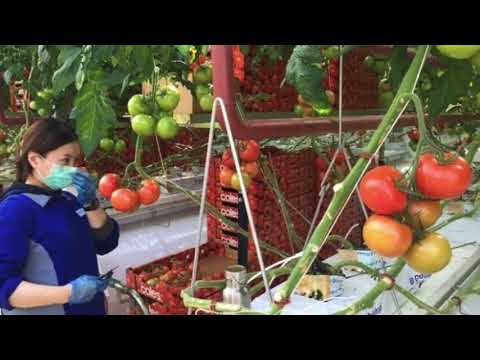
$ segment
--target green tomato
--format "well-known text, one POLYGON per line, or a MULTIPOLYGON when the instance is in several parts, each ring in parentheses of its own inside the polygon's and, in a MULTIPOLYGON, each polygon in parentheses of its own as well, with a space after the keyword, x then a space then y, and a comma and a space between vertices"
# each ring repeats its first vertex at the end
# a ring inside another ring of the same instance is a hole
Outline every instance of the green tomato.
POLYGON ((169 140, 174 139, 177 135, 179 131, 179 127, 177 123, 173 117, 164 117, 159 120, 159 121, 156 128, 156 131, 159 137, 163 140, 169 140))
POLYGON ((150 115, 152 112, 151 106, 148 103, 146 98, 141 94, 137 94, 133 96, 132 96, 128 102, 127 106, 129 114, 133 117, 140 114, 145 114, 150 115))
POLYGON ((31 101, 29 105, 30 107, 30 109, 34 110, 38 110, 39 106, 39 104, 35 101, 31 101))
POLYGON ((165 112, 170 112, 174 110, 178 106, 180 99, 180 95, 177 89, 173 86, 170 86, 163 88, 158 91, 156 97, 156 101, 160 109, 165 112))
POLYGON ((391 92, 385 92, 381 94, 380 93, 379 102, 381 107, 384 108, 388 108, 392 103, 395 97, 394 93, 390 91, 391 92))
POLYGON ((302 117, 303 117, 304 114, 304 110, 302 105, 298 104, 296 104, 294 108, 294 112, 297 116, 302 117))
POLYGON ((436 45, 436 46, 440 53, 448 57, 458 59, 467 59, 471 57, 477 53, 480 49, 480 45, 436 45))
POLYGON ((212 66, 208 64, 203 64, 200 66, 194 71, 193 76, 193 80, 195 84, 207 84, 212 82, 213 76, 212 66))
POLYGON ((44 90, 37 93, 38 97, 48 102, 53 99, 53 97, 54 95, 52 90, 50 89, 44 89, 44 90))
POLYGON ((104 138, 100 140, 100 149, 106 152, 109 152, 113 150, 115 145, 115 143, 112 139, 108 138, 104 138))
POLYGON ((115 142, 114 150, 117 154, 118 153, 124 152, 127 146, 127 145, 125 141, 121 139, 120 139, 115 142))
POLYGON ((47 117, 49 114, 49 110, 45 108, 39 108, 37 112, 40 117, 47 117))
POLYGON ((155 120, 152 116, 143 114, 141 114, 134 116, 131 120, 131 125, 133 130, 137 135, 146 137, 147 136, 151 136, 154 134, 155 130, 155 120))
POLYGON ((199 102, 201 109, 206 112, 211 112, 213 108, 213 104, 214 100, 212 95, 211 94, 207 94, 203 96, 202 97, 199 102))
POLYGON ((208 85, 204 84, 198 84, 195 88, 195 96, 197 100, 200 100, 203 96, 211 93, 210 87, 208 85))

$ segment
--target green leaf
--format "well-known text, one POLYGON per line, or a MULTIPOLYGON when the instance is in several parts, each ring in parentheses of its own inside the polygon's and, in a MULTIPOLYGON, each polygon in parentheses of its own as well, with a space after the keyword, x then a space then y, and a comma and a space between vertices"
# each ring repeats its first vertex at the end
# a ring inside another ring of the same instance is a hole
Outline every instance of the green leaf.
POLYGON ((403 79, 403 78, 407 71, 410 63, 407 56, 407 52, 408 46, 406 45, 395 45, 392 55, 390 59, 390 65, 391 69, 389 79, 391 84, 394 89, 398 89, 403 79))
POLYGON ((15 78, 19 79, 23 78, 23 65, 18 63, 12 65, 4 72, 3 77, 6 84, 10 84, 11 83, 13 78, 15 78))
POLYGON ((61 55, 64 60, 60 68, 54 72, 52 79, 53 88, 54 94, 58 94, 75 81, 78 70, 80 66, 81 59, 80 56, 82 49, 77 47, 75 48, 71 48, 63 49, 59 56, 60 59, 61 55))
POLYGON ((95 63, 100 63, 105 61, 109 62, 112 61, 113 63, 112 55, 114 54, 116 45, 93 45, 92 48, 92 61, 95 63))
POLYGON ((194 45, 174 45, 174 46, 180 53, 185 59, 188 59, 189 54, 190 50, 190 48, 194 45))
POLYGON ((69 117, 75 120, 75 128, 80 141, 81 146, 86 156, 90 156, 94 151, 102 138, 107 137, 110 129, 116 125, 116 116, 111 102, 105 92, 105 87, 98 83, 92 82, 83 87, 82 91, 78 93, 74 100, 74 107, 69 117))
POLYGON ((133 47, 132 55, 134 62, 143 74, 145 78, 149 78, 152 74, 154 69, 153 56, 150 46, 146 45, 137 45, 133 47))
POLYGON ((473 74, 473 69, 471 64, 469 61, 448 59, 448 68, 442 76, 434 78, 432 82, 433 88, 429 94, 428 105, 428 113, 431 119, 435 118, 441 113, 446 110, 448 106, 457 102, 459 98, 467 93, 473 74))
POLYGON ((81 47, 68 45, 66 46, 59 46, 60 50, 60 52, 57 58, 57 65, 60 67, 64 64, 67 59, 79 51, 81 51, 81 47))
POLYGON ((202 55, 208 55, 209 49, 209 45, 202 45, 201 47, 201 51, 202 55))
POLYGON ((127 74, 123 80, 122 83, 122 85, 119 96, 121 97, 124 91, 128 85, 129 84, 130 74, 127 74))
POLYGON ((80 66, 76 74, 75 82, 75 86, 78 91, 80 91, 83 85, 85 78, 85 71, 83 66, 80 66))
POLYGON ((288 62, 286 72, 286 82, 295 87, 305 100, 311 104, 322 103, 327 100, 325 93, 322 89, 322 80, 325 76, 324 71, 313 64, 317 64, 323 62, 323 57, 321 54, 319 45, 301 45, 295 47, 288 62))

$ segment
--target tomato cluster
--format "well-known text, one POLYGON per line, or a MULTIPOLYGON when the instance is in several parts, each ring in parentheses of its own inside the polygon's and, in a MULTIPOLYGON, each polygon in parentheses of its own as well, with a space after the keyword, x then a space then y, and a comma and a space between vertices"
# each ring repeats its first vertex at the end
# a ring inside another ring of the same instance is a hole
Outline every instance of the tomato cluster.
POLYGON ((360 183, 360 195, 366 206, 375 213, 368 219, 363 228, 363 237, 368 248, 384 257, 395 257, 404 256, 409 266, 420 273, 432 273, 440 271, 451 261, 451 250, 448 240, 436 233, 429 232, 428 228, 435 224, 443 213, 439 200, 455 199, 461 196, 468 188, 472 180, 472 171, 469 164, 462 158, 453 154, 444 154, 444 163, 440 162, 433 153, 427 152, 420 156, 418 166, 415 173, 417 189, 425 199, 421 200, 413 200, 398 186, 403 177, 399 171, 390 166, 383 166, 377 167, 366 173, 360 183))
POLYGON ((240 49, 240 45, 237 45, 233 47, 233 57, 234 77, 237 78, 242 84, 245 80, 245 56, 240 49))
MULTIPOLYGON (((260 146, 255 140, 247 140, 245 141, 240 141, 239 148, 239 155, 241 162, 241 168, 243 180, 246 188, 248 189, 252 181, 259 173, 259 169, 257 161, 260 156, 260 146)), ((225 188, 231 188, 237 191, 241 191, 240 181, 238 173, 235 170, 235 165, 231 149, 226 149, 222 156, 222 168, 220 174, 220 183, 225 188)))
POLYGON ((268 58, 262 58, 257 66, 252 61, 256 51, 256 46, 250 46, 250 50, 244 62, 245 80, 240 87, 241 94, 244 99, 244 106, 247 112, 272 112, 276 111, 283 112, 291 112, 295 105, 298 94, 294 87, 287 84, 280 86, 284 78, 287 64, 286 60, 278 60, 272 65, 268 65, 268 58))
POLYGON ((125 187, 121 187, 121 178, 116 174, 106 174, 99 180, 99 191, 106 199, 111 201, 112 207, 117 211, 130 213, 135 211, 142 205, 149 205, 154 203, 159 199, 161 191, 159 185, 153 180, 146 180, 142 181, 141 185, 136 191, 125 187))

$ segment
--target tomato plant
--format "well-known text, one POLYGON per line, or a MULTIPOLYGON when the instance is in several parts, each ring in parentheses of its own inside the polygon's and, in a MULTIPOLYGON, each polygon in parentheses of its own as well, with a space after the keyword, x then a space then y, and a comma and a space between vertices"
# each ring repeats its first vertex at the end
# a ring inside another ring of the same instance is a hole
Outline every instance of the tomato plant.
POLYGON ((133 130, 137 135, 146 137, 154 135, 156 123, 154 118, 152 116, 143 114, 141 114, 134 116, 131 120, 131 125, 133 130))
POLYGON ((167 112, 171 112, 178 106, 180 99, 180 95, 178 90, 174 85, 169 85, 162 88, 157 92, 156 99, 158 105, 161 111, 167 112))
POLYGON ((179 127, 177 123, 173 117, 163 117, 158 121, 156 129, 157 135, 163 140, 170 140, 174 139, 177 135, 179 131, 179 127))
POLYGON ((144 180, 141 185, 140 189, 137 190, 139 201, 142 205, 147 205, 155 203, 159 198, 161 193, 159 185, 153 180, 144 180))
POLYGON ((421 200, 409 202, 408 209, 408 213, 415 227, 421 229, 425 229, 435 224, 442 214, 442 208, 440 202, 437 201, 421 200))
POLYGON ((241 141, 240 144, 240 148, 239 155, 241 160, 248 162, 252 162, 257 161, 260 155, 260 147, 259 145, 256 141, 252 140, 249 140, 245 141, 241 141))
POLYGON ((225 166, 221 169, 219 177, 220 183, 222 186, 226 188, 230 188, 232 185, 231 181, 232 177, 235 173, 235 171, 225 166))
POLYGON ((471 183, 473 174, 470 166, 466 160, 459 156, 452 160, 453 154, 445 155, 451 162, 447 164, 440 164, 433 153, 428 152, 420 156, 419 163, 416 172, 416 181, 418 189, 422 194, 432 199, 454 199, 459 197, 467 190, 471 183))
POLYGON ((419 241, 414 243, 405 255, 406 262, 411 268, 420 273, 429 274, 441 271, 444 268, 449 264, 452 256, 452 250, 449 241, 441 235, 437 233, 429 233, 424 238, 419 241))
MULTIPOLYGON (((238 173, 234 173, 231 178, 231 187, 237 191, 241 192, 240 179, 238 173)), ((242 173, 244 184, 247 190, 248 190, 249 187, 251 183, 251 177, 247 174, 246 173, 242 173)))
POLYGON ((133 117, 137 115, 144 114, 149 115, 152 113, 152 109, 150 105, 148 104, 147 100, 144 96, 140 94, 135 94, 137 95, 132 96, 128 102, 127 106, 128 108, 128 113, 133 117))
POLYGON ((212 82, 213 73, 211 64, 201 64, 193 73, 193 77, 194 83, 199 84, 207 84, 212 82))
POLYGON ((363 237, 368 248, 382 256, 389 257, 394 257, 403 256, 411 246, 413 238, 412 231, 409 226, 398 222, 392 218, 381 215, 372 215, 367 220, 363 228, 363 237))
POLYGON ((120 183, 120 177, 116 174, 115 174, 110 173, 105 175, 100 179, 99 184, 99 191, 106 199, 110 200, 111 198, 112 193, 119 187, 120 183))
POLYGON ((111 202, 114 209, 121 212, 132 212, 138 209, 139 205, 139 197, 137 192, 131 190, 126 188, 121 188, 114 191, 111 196, 111 202))
POLYGON ((100 142, 100 149, 106 152, 109 152, 113 150, 114 148, 115 143, 112 139, 108 138, 102 138, 100 142))
POLYGON ((380 215, 390 215, 401 212, 407 207, 407 195, 396 187, 396 183, 402 176, 400 172, 391 166, 381 166, 373 169, 366 173, 360 183, 360 193, 362 200, 369 209, 380 215))
POLYGON ((232 151, 229 149, 225 149, 222 155, 222 164, 227 167, 231 169, 235 169, 235 163, 233 158, 232 151))
POLYGON ((254 178, 258 175, 259 171, 258 163, 256 162, 247 162, 249 163, 245 163, 241 166, 241 170, 247 174, 253 179, 254 178))

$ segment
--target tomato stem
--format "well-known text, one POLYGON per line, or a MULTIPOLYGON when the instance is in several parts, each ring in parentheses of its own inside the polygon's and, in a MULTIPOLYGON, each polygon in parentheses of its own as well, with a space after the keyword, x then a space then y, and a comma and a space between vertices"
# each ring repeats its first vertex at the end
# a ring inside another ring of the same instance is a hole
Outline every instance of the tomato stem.
POLYGON ((446 314, 433 307, 425 303, 411 293, 407 290, 397 284, 394 284, 394 289, 396 290, 400 293, 419 308, 424 310, 428 312, 429 314, 438 315, 444 315, 446 314))
POLYGON ((447 220, 428 229, 427 228, 427 232, 435 232, 439 230, 453 222, 466 217, 473 217, 480 209, 480 194, 478 194, 474 202, 474 206, 471 210, 466 212, 462 214, 458 214, 451 217, 447 220))

